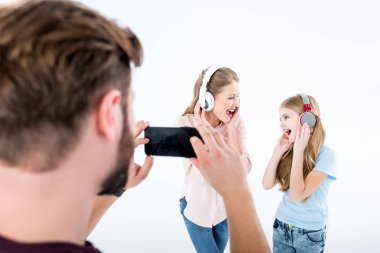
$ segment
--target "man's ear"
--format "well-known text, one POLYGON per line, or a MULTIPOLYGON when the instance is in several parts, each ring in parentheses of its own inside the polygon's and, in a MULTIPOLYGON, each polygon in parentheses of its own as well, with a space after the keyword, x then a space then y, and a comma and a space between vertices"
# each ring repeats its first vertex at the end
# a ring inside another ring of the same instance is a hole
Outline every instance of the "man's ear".
POLYGON ((112 140, 118 137, 118 133, 121 128, 120 124, 122 117, 122 111, 120 102, 121 100, 121 92, 116 89, 111 89, 102 97, 100 102, 96 110, 96 120, 97 128, 98 132, 106 138, 112 140))

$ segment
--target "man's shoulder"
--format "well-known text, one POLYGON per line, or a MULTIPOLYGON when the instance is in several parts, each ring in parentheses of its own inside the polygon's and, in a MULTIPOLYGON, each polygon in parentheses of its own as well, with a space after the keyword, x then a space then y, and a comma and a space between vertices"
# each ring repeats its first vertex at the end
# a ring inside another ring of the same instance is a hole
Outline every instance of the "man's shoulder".
POLYGON ((84 246, 76 245, 71 243, 57 242, 35 243, 25 243, 17 242, 7 238, 0 236, 0 253, 59 253, 102 253, 89 242, 86 242, 84 246))

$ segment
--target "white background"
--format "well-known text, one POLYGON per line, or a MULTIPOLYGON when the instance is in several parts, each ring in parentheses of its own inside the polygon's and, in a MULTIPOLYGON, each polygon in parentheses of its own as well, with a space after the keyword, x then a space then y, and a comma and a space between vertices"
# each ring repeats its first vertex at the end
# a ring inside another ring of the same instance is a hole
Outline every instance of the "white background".
MULTIPOLYGON (((255 1, 234 0, 226 1, 178 1, 172 0, 150 1, 117 1, 81 1, 122 24, 129 26, 140 38, 144 47, 145 58, 142 67, 136 70, 133 81, 135 96, 135 118, 149 120, 152 126, 171 126, 191 101, 194 83, 202 69, 213 64, 221 64, 233 68, 240 78, 241 100, 241 112, 246 122, 249 136, 248 144, 253 161, 253 169, 249 178, 260 220, 270 244, 274 214, 281 197, 276 188, 265 192, 261 186, 261 179, 277 138, 281 133, 278 120, 278 106, 286 98, 301 92, 313 95, 319 103, 327 135, 326 143, 338 153, 340 162, 338 179, 331 187, 328 200, 330 212, 326 252, 378 252, 380 247, 379 186, 380 127, 378 98, 380 94, 379 70, 380 66, 380 4, 376 1, 255 1)), ((149 178, 138 187, 127 192, 107 213, 90 237, 94 244, 106 252, 195 252, 191 243, 179 212, 178 199, 182 190, 184 173, 179 159, 157 157, 149 178)), ((137 153, 141 162, 143 157, 142 147, 137 153)))
MULTIPOLYGON (((330 189, 328 202, 330 211, 326 252, 379 252, 380 244, 379 236, 380 224, 379 185, 380 127, 378 98, 380 94, 379 72, 380 64, 380 3, 376 1, 298 1, 198 0, 186 1, 164 0, 157 1, 139 0, 128 1, 82 0, 85 4, 94 8, 124 26, 128 26, 138 35, 144 47, 144 64, 134 73, 133 86, 135 93, 135 119, 149 120, 152 126, 171 126, 191 101, 194 84, 201 70, 213 64, 222 64, 235 70, 240 78, 241 100, 241 112, 246 122, 249 138, 247 143, 253 160, 253 170, 249 176, 249 180, 262 226, 270 244, 274 214, 281 197, 276 188, 265 192, 261 186, 261 179, 277 138, 281 133, 278 120, 278 106, 286 98, 301 92, 313 95, 320 104, 323 123, 327 132, 326 143, 338 153, 340 162, 338 179, 330 189)), ((149 177, 140 186, 129 191, 110 209, 90 236, 95 245, 105 252, 195 252, 179 212, 178 199, 182 190, 184 173, 179 159, 156 157, 154 166, 149 177)), ((143 160, 143 148, 137 151, 138 162, 143 160)))

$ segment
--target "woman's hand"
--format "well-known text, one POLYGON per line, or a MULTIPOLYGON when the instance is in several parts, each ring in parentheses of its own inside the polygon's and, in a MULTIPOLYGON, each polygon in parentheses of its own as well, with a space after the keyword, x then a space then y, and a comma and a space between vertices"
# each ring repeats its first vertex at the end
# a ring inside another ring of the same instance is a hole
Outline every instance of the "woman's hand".
POLYGON ((240 115, 239 112, 239 107, 236 107, 235 111, 234 111, 233 115, 230 120, 230 121, 226 123, 227 130, 228 129, 236 129, 236 125, 240 115))
POLYGON ((297 132, 294 144, 293 151, 295 153, 300 154, 298 153, 303 153, 309 141, 311 134, 310 129, 307 123, 304 123, 302 126, 297 132))
POLYGON ((234 113, 229 122, 225 123, 227 132, 227 137, 239 153, 241 155, 243 152, 243 150, 240 144, 240 140, 237 131, 237 122, 239 118, 239 109, 237 106, 234 112, 234 113))
POLYGON ((194 108, 194 115, 197 122, 197 124, 202 124, 208 127, 211 127, 210 123, 207 120, 205 116, 205 112, 207 112, 202 108, 201 107, 199 102, 197 102, 194 108))

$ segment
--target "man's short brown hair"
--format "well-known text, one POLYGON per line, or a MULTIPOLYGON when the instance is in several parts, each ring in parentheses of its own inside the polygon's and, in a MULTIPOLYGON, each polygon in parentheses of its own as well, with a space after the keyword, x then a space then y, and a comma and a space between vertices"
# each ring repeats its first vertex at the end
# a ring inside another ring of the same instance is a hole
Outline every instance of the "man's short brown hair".
POLYGON ((78 141, 82 127, 88 114, 106 91, 112 88, 118 88, 123 94, 122 100, 125 107, 130 84, 132 62, 138 67, 142 62, 142 47, 136 36, 128 29, 122 29, 113 22, 94 11, 72 1, 46 1, 30 1, 17 7, 8 7, 0 10, 0 162, 9 166, 16 166, 37 171, 43 171, 55 168, 67 153, 78 141))

